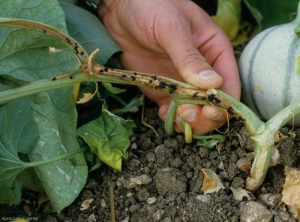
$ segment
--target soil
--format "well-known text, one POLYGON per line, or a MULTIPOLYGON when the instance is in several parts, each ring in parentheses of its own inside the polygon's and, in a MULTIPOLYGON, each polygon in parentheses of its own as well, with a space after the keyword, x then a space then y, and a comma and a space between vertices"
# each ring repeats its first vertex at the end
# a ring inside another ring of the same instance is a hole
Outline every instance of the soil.
MULTIPOLYGON (((110 190, 112 191, 114 201, 115 221, 122 222, 141 222, 154 221, 173 222, 188 221, 192 222, 211 221, 297 221, 294 215, 290 212, 288 207, 280 203, 284 180, 284 166, 300 167, 300 131, 296 130, 296 137, 292 138, 288 136, 277 144, 281 156, 280 163, 276 166, 269 169, 267 177, 260 189, 239 201, 234 198, 232 188, 244 188, 248 173, 238 168, 237 162, 245 159, 246 155, 252 151, 253 147, 250 139, 242 124, 235 120, 231 120, 226 142, 211 149, 200 147, 195 144, 185 144, 183 135, 179 134, 168 136, 164 131, 163 124, 157 115, 157 107, 147 107, 144 119, 158 131, 158 138, 153 131, 140 123, 139 117, 135 117, 138 127, 131 139, 131 144, 129 150, 129 158, 123 161, 123 172, 117 172, 104 165, 90 174, 85 187, 76 200, 59 214, 52 213, 51 205, 48 200, 38 208, 38 195, 31 192, 24 192, 22 204, 15 206, 0 205, 0 220, 7 221, 9 217, 23 217, 38 221, 50 222, 63 221, 77 222, 88 221, 112 221, 111 217, 110 190), (225 187, 217 192, 205 195, 201 189, 204 176, 202 170, 203 168, 210 169, 217 173, 225 187), (84 200, 93 200, 85 210, 79 210, 84 200)), ((289 128, 283 128, 281 132, 287 136, 289 128)), ((226 131, 226 127, 222 130, 226 131)))

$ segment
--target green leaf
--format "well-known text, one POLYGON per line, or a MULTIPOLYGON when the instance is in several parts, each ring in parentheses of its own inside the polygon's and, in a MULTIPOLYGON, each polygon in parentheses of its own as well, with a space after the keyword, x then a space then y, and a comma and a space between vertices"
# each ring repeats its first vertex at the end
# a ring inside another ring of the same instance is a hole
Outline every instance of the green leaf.
POLYGON ((287 23, 292 21, 296 17, 297 7, 299 0, 290 0, 286 1, 278 0, 243 0, 246 4, 257 21, 261 20, 261 30, 277 25, 287 23))
POLYGON ((21 185, 20 183, 16 183, 12 186, 8 186, 5 184, 0 184, 0 202, 6 204, 15 204, 15 205, 20 203, 21 199, 21 185))
MULTIPOLYGON (((39 128, 39 140, 35 147, 29 155, 30 161, 40 161, 54 158, 66 154, 79 148, 75 133, 76 129, 77 114, 71 99, 71 88, 49 91, 48 93, 40 93, 34 97, 34 102, 32 105, 34 112, 34 116, 39 128)), ((81 153, 66 159, 62 160, 45 165, 35 167, 35 170, 51 202, 55 212, 59 212, 65 207, 71 204, 78 195, 85 184, 87 177, 87 166, 85 162, 84 155, 81 153)))
POLYGON ((77 129, 77 134, 79 138, 81 138, 100 159, 103 162, 115 169, 121 172, 122 157, 127 158, 128 156, 127 149, 130 145, 129 136, 133 134, 132 130, 136 125, 131 121, 127 121, 121 118, 114 115, 108 111, 102 108, 102 113, 99 118, 86 124, 81 127, 77 129))
POLYGON ((216 146, 219 142, 223 143, 226 139, 226 137, 222 135, 213 135, 205 136, 193 135, 193 138, 197 139, 197 145, 203 147, 208 148, 212 148, 216 146))
MULTIPOLYGON (((19 28, 1 27, 0 38, 5 41, 0 42, 0 75, 8 75, 16 79, 29 82, 43 78, 48 78, 78 69, 78 61, 72 50, 54 38, 40 32, 19 28), (54 47, 62 50, 62 53, 49 54, 49 47, 54 47)), ((11 9, 8 13, 4 13, 3 16, 14 18, 19 18, 39 21, 52 26, 63 32, 67 33, 66 24, 64 20, 64 13, 56 1, 52 1, 40 0, 36 1, 32 0, 24 1, 26 0, 21 1, 0 1, 0 10, 6 11, 8 7, 11 9)))
MULTIPOLYGON (((0 161, 1 167, 0 173, 11 176, 6 179, 8 184, 13 186, 17 173, 29 166, 35 166, 34 169, 53 206, 54 211, 58 212, 70 204, 78 195, 85 183, 87 176, 87 167, 84 157, 82 153, 73 156, 71 161, 66 157, 70 154, 81 152, 75 135, 77 118, 77 114, 74 106, 72 102, 72 87, 68 87, 61 89, 38 94, 28 99, 23 104, 31 110, 31 115, 27 117, 22 117, 23 121, 27 121, 34 119, 35 127, 37 126, 39 139, 36 144, 36 139, 31 138, 26 134, 27 138, 23 139, 20 149, 24 153, 28 152, 28 156, 31 162, 29 163, 22 162, 18 157, 17 148, 15 143, 18 141, 18 132, 22 132, 22 127, 18 128, 18 124, 10 124, 14 127, 14 135, 6 133, 4 136, 13 140, 9 148, 15 152, 5 152, 6 144, 2 146, 0 152, 4 152, 3 157, 4 161, 0 161), (61 157, 66 159, 46 164, 43 163, 57 159, 61 157)), ((78 70, 78 60, 73 51, 56 39, 45 34, 30 30, 19 28, 1 27, 0 32, 0 39, 5 40, 0 43, 0 76, 5 77, 7 85, 14 85, 7 83, 14 78, 26 82, 30 82, 41 79, 56 76, 74 70, 78 70), (49 54, 49 46, 63 50, 59 53, 49 54)), ((9 9, 9 12, 1 14, 7 17, 29 19, 34 20, 51 25, 61 31, 67 33, 64 13, 57 1, 39 0, 21 0, 17 1, 0 1, 0 10, 5 11, 9 9)), ((14 106, 12 114, 16 117, 10 117, 11 121, 15 120, 20 114, 15 112, 21 111, 14 106)), ((4 110, 15 104, 14 102, 3 106, 4 110)), ((30 133, 33 129, 31 126, 25 129, 25 133, 30 133)), ((16 104, 21 106, 19 99, 16 104)), ((20 182, 26 183, 21 177, 20 182)), ((1 118, 2 122, 7 119, 1 118)), ((10 81, 14 83, 19 81, 10 81)))
POLYGON ((89 53, 93 52, 96 48, 100 48, 100 52, 96 58, 96 62, 103 65, 106 64, 109 59, 116 53, 122 51, 118 46, 113 40, 108 33, 100 21, 99 18, 89 12, 74 5, 69 4, 65 3, 61 3, 61 6, 64 11, 66 15, 66 21, 69 34, 79 42, 86 50, 89 53))
POLYGON ((18 152, 27 153, 31 151, 35 145, 39 137, 38 132, 37 125, 33 117, 31 107, 27 104, 31 101, 28 97, 20 100, 15 101, 8 104, 0 107, 0 184, 6 183, 7 187, 11 185, 15 179, 18 173, 25 169, 28 165, 26 163, 19 159, 18 152))
POLYGON ((102 84, 110 93, 114 94, 118 94, 126 91, 126 89, 123 89, 116 87, 109 83, 102 83, 102 84))

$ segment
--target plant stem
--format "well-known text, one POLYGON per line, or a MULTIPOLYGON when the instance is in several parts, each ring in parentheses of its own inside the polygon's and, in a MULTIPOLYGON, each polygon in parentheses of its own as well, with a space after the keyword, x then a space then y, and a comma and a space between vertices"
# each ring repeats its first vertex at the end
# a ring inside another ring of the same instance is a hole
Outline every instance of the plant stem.
POLYGON ((252 165, 251 172, 250 176, 247 178, 246 187, 247 190, 255 191, 259 188, 265 177, 270 164, 270 163, 274 149, 274 137, 277 132, 287 123, 291 120, 297 115, 300 114, 300 103, 296 103, 290 105, 282 110, 274 116, 263 125, 260 130, 256 135, 252 137, 255 146, 254 153, 254 161, 252 165))

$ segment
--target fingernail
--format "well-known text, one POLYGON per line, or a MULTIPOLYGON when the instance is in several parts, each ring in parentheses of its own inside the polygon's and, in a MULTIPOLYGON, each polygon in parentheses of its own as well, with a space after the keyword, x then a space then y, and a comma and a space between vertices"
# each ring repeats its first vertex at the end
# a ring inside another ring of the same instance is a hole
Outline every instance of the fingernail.
POLYGON ((196 110, 194 109, 189 108, 191 109, 187 109, 183 111, 182 110, 181 117, 182 119, 187 122, 191 122, 195 120, 196 118, 196 110))
POLYGON ((201 72, 198 75, 201 81, 205 82, 208 81, 212 81, 217 83, 215 84, 222 84, 222 80, 221 76, 214 71, 212 70, 205 70, 201 72))

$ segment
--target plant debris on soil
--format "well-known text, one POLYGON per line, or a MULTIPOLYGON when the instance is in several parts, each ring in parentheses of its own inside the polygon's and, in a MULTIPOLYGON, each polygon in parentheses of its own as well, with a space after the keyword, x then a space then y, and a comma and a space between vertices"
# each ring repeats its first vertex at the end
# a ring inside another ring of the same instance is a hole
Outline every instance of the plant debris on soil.
MULTIPOLYGON (((175 222, 188 221, 192 222, 211 221, 297 221, 296 216, 291 212, 290 208, 281 202, 284 179, 284 166, 300 168, 300 130, 295 130, 295 138, 288 137, 289 128, 283 128, 281 132, 285 137, 277 144, 280 154, 280 163, 269 169, 266 179, 260 189, 254 193, 245 191, 240 200, 234 198, 233 190, 244 190, 246 178, 249 174, 247 164, 249 153, 253 152, 253 144, 241 122, 230 120, 230 128, 226 135, 226 141, 211 149, 196 146, 196 143, 188 144, 184 143, 184 136, 180 134, 169 136, 164 132, 163 122, 159 119, 157 107, 147 107, 145 114, 145 121, 154 127, 158 131, 158 138, 153 131, 141 124, 138 115, 134 116, 137 127, 131 139, 131 144, 129 148, 129 158, 123 161, 123 167, 122 172, 118 172, 104 165, 90 174, 85 187, 74 203, 58 214, 52 212, 51 203, 37 194, 28 191, 23 193, 22 203, 17 206, 0 205, 0 221, 9 221, 9 217, 14 218, 18 217, 29 218, 33 221, 55 222, 56 221, 88 222, 98 221, 105 222, 112 221, 112 211, 117 222, 143 222, 152 221, 175 222), (210 169, 218 175, 224 187, 217 192, 206 194, 201 190, 204 176, 202 169, 210 169), (114 206, 112 209, 110 196, 113 196, 114 206), (244 165, 240 163, 246 161, 244 165)), ((227 126, 223 126, 225 132, 227 126)))

